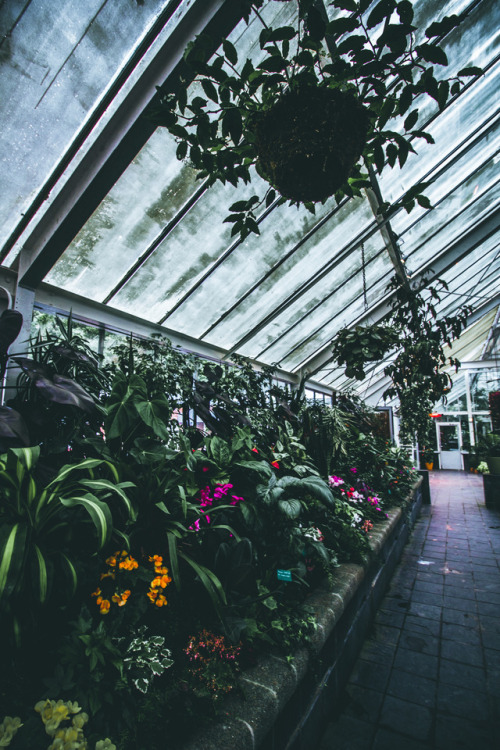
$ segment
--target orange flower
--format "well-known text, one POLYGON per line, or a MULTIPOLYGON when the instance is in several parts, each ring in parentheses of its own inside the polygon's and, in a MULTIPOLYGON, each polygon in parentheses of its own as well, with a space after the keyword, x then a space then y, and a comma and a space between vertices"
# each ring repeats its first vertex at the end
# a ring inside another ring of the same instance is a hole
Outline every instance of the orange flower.
POLYGON ((154 556, 149 556, 149 561, 150 561, 155 563, 155 567, 158 563, 158 565, 161 565, 163 561, 163 557, 159 555, 152 555, 154 556))
POLYGON ((160 594, 156 600, 155 604, 159 607, 165 606, 167 604, 167 600, 165 596, 162 594, 160 594))
POLYGON ((130 556, 124 559, 119 563, 119 567, 120 569, 131 570, 138 568, 138 563, 135 559, 130 556))
MULTIPOLYGON (((103 598, 100 602, 100 610, 101 614, 107 614, 109 611, 111 605, 109 600, 103 598)), ((97 603, 99 603, 99 600, 97 600, 97 603)))
POLYGON ((147 594, 148 598, 154 603, 154 601, 158 596, 158 591, 153 589, 151 589, 147 594))
POLYGON ((100 596, 101 592, 101 589, 99 588, 97 588, 96 591, 91 594, 92 597, 96 596, 96 597, 100 596))
POLYGON ((117 563, 116 559, 116 555, 115 555, 108 557, 106 560, 106 564, 111 567, 115 567, 117 563))
POLYGON ((120 607, 124 606, 126 603, 131 593, 131 590, 127 590, 120 594, 116 593, 112 596, 112 601, 118 605, 120 607))
POLYGON ((151 587, 157 588, 159 587, 164 588, 170 583, 172 579, 167 575, 163 575, 155 578, 151 583, 151 587))
POLYGON ((102 573, 100 576, 100 579, 101 581, 108 577, 114 580, 115 578, 115 573, 114 571, 110 571, 106 573, 102 573))

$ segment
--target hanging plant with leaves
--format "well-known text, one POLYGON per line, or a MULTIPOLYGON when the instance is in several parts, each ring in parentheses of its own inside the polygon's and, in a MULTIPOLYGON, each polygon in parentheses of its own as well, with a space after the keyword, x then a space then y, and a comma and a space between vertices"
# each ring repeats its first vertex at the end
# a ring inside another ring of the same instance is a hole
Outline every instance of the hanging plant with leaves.
POLYGON ((345 373, 347 377, 363 380, 366 374, 364 368, 368 362, 379 361, 399 342, 399 329, 389 325, 381 324, 379 325, 363 326, 359 325, 352 329, 346 328, 339 331, 333 343, 333 354, 336 361, 341 365, 346 365, 345 373))
POLYGON ((449 290, 444 280, 437 280, 429 286, 424 278, 420 285, 403 284, 395 277, 388 286, 389 291, 395 291, 392 306, 391 324, 400 332, 400 349, 395 359, 384 370, 384 374, 390 376, 393 385, 384 392, 384 398, 398 397, 400 402, 400 415, 403 438, 412 440, 416 433, 419 443, 425 443, 429 427, 429 414, 435 403, 445 397, 452 386, 450 375, 442 369, 446 366, 452 366, 457 372, 460 365, 459 359, 452 356, 447 357, 444 348, 458 338, 466 326, 468 317, 472 311, 471 306, 463 306, 456 315, 438 317, 435 305, 441 301, 441 292, 449 290))
MULTIPOLYGON (((425 31, 425 40, 417 44, 411 0, 380 0, 368 14, 371 0, 336 0, 332 4, 338 9, 335 18, 329 21, 323 4, 314 0, 292 0, 288 25, 274 26, 265 20, 267 8, 273 1, 256 0, 245 4, 244 17, 248 23, 256 18, 262 27, 259 38, 261 57, 256 61, 241 59, 235 46, 226 39, 214 54, 215 42, 203 33, 187 47, 184 58, 188 73, 174 92, 166 87, 159 90, 159 100, 149 114, 158 125, 166 126, 178 141, 177 158, 189 160, 208 184, 250 182, 252 167, 270 186, 263 198, 256 195, 233 204, 226 220, 234 224, 232 234, 260 233, 255 213, 263 202, 268 207, 277 199, 304 204, 314 212, 314 203, 335 195, 337 202, 346 196, 361 195, 361 188, 370 186, 361 168, 374 164, 380 174, 385 165, 404 164, 418 137, 432 143, 432 137, 419 128, 418 97, 429 96, 436 100, 440 109, 461 89, 464 77, 478 75, 481 71, 473 66, 462 70, 452 79, 441 79, 438 71, 449 63, 440 43, 443 37, 463 20, 454 14, 430 25, 425 31), (401 126, 387 127, 391 118, 402 118, 401 126)), ((430 202, 422 194, 424 182, 410 189, 398 204, 410 211, 416 200, 428 208, 430 202)))
POLYGON ((392 311, 384 323, 370 326, 357 326, 353 329, 341 329, 333 343, 333 354, 338 363, 346 365, 345 376, 363 380, 365 376, 364 365, 369 361, 380 361, 392 349, 396 349, 396 355, 392 362, 384 368, 384 374, 392 379, 392 384, 383 394, 384 399, 398 397, 400 404, 401 432, 403 439, 413 441, 415 433, 422 444, 426 442, 430 426, 429 413, 436 402, 447 395, 452 386, 451 377, 442 368, 447 365, 459 369, 460 363, 456 357, 447 357, 443 348, 458 338, 465 327, 472 308, 466 305, 455 315, 438 318, 435 305, 441 301, 441 290, 448 291, 447 283, 438 279, 430 286, 425 278, 418 284, 403 283, 395 276, 387 287, 387 292, 393 292, 392 311))

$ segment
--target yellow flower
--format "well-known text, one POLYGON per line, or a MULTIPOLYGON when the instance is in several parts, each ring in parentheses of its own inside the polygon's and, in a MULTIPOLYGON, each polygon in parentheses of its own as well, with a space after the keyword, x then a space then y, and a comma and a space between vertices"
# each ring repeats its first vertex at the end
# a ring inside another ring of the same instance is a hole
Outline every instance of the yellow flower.
POLYGON ((12 739, 16 733, 19 727, 23 726, 19 717, 14 717, 6 716, 0 724, 0 747, 5 747, 9 746, 12 739))
POLYGON ((160 594, 157 598, 155 602, 156 606, 161 607, 161 606, 165 606, 167 604, 167 600, 165 596, 162 594, 160 594))
POLYGON ((84 712, 80 713, 77 714, 79 715, 74 716, 72 720, 73 727, 77 729, 81 730, 89 718, 87 714, 84 712))
POLYGON ((96 743, 95 750, 116 750, 116 746, 113 744, 109 738, 104 739, 106 740, 101 740, 96 743))
POLYGON ((116 554, 112 556, 111 556, 106 559, 106 564, 110 567, 116 567, 117 562, 116 558, 116 554))

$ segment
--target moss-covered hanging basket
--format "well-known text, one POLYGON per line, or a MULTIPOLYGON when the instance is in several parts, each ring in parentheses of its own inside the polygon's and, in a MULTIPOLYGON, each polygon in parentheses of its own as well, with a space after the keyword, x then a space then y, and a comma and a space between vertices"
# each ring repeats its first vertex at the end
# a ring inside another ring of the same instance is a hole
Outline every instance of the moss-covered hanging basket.
POLYGON ((304 86, 283 95, 272 108, 260 113, 256 119, 254 129, 258 170, 285 198, 302 202, 322 201, 332 195, 345 184, 353 167, 360 157, 366 143, 370 122, 368 110, 358 101, 353 93, 324 87, 304 86))

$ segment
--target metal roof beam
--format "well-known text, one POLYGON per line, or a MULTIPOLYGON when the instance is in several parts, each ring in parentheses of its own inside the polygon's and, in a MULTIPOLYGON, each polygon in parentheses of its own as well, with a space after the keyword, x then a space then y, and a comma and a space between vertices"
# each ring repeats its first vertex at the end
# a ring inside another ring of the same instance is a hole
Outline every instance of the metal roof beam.
POLYGON ((157 94, 157 87, 163 85, 169 78, 178 76, 183 67, 182 57, 186 46, 197 34, 206 31, 216 39, 227 34, 241 18, 241 5, 223 0, 195 0, 191 5, 183 3, 166 22, 139 61, 144 68, 127 89, 116 93, 117 106, 77 164, 65 166, 72 171, 61 186, 59 182, 50 186, 53 195, 46 194, 43 198, 51 200, 39 218, 35 217, 21 239, 23 249, 19 261, 19 285, 35 289, 61 255, 128 165, 144 145, 157 127, 143 115, 157 94))
MULTIPOLYGON (((160 334, 170 339, 173 345, 205 358, 221 361, 228 361, 225 350, 157 324, 143 319, 107 305, 89 299, 42 282, 37 289, 35 295, 35 302, 51 310, 55 313, 68 313, 71 309, 74 315, 90 325, 97 325, 102 324, 107 328, 124 334, 131 333, 138 336, 149 338, 153 334, 160 334)), ((296 385, 300 383, 301 373, 294 373, 276 367, 275 376, 296 385)), ((334 392, 330 387, 309 377, 306 381, 306 387, 328 393, 334 392)), ((268 364, 245 357, 257 370, 268 364)), ((7 275, 10 280, 16 275, 11 270, 7 275)), ((0 269, 0 276, 7 269, 0 269)))

